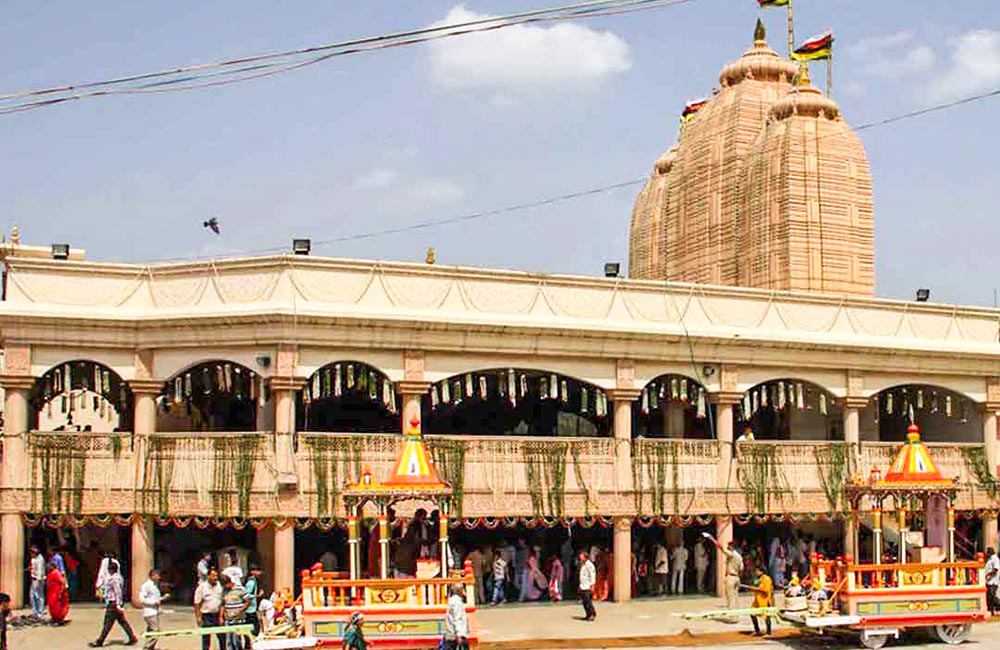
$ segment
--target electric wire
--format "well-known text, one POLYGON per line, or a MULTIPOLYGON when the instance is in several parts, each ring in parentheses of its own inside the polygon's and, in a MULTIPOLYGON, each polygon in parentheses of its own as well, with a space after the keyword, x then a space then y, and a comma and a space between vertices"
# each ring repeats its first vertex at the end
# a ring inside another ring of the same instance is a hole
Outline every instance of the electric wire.
MULTIPOLYGON (((372 239, 384 236, 399 234, 483 219, 555 204, 608 192, 645 183, 649 180, 648 176, 637 178, 489 210, 483 210, 454 216, 428 220, 411 224, 330 238, 312 240, 312 245, 317 248, 334 244, 372 239)), ((900 122, 998 96, 1000 92, 998 88, 993 90, 936 105, 862 123, 853 128, 854 132, 863 131, 900 122)), ((248 256, 282 252, 288 249, 285 245, 229 253, 234 256, 248 256)), ((178 262, 210 259, 210 256, 191 256, 187 257, 155 258, 149 262, 178 262)), ((850 130, 818 136, 817 140, 849 134, 850 130)), ((703 168, 712 163, 705 162, 703 168)))
POLYGON ((248 56, 215 63, 201 64, 92 82, 31 90, 0 95, 0 116, 93 97, 184 91, 235 84, 296 70, 338 57, 385 49, 414 45, 440 39, 498 30, 516 25, 617 15, 694 2, 698 0, 604 0, 463 22, 358 39, 282 52, 248 56), (284 62, 280 60, 322 52, 303 61, 284 62), (61 95, 56 97, 1 105, 11 101, 53 95, 61 95), (235 78, 212 81, 200 81, 224 75, 243 75, 235 78), (137 81, 149 82, 135 87, 112 87, 137 81), (150 81, 164 77, 177 77, 162 81, 150 81), (182 78, 175 75, 196 73, 182 78), (225 69, 217 72, 206 72, 220 68, 225 69))

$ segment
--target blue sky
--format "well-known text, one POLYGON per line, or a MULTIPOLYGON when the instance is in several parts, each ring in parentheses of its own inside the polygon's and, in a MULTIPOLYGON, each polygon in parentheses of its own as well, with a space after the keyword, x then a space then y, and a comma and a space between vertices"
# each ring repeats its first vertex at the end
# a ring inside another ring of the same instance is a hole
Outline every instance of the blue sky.
MULTIPOLYGON (((701 0, 655 11, 538 28, 521 28, 342 58, 277 77, 214 90, 89 100, 0 118, 0 193, 4 226, 20 225, 26 243, 65 241, 87 249, 90 259, 134 261, 213 255, 283 246, 294 236, 329 239, 515 204, 645 176, 676 135, 677 117, 685 101, 711 92, 720 68, 748 47, 758 10, 753 0, 701 0), (223 223, 217 238, 200 227, 213 214, 223 223)), ((271 2, 6 1, 1 29, 0 93, 101 78, 388 32, 476 14, 499 14, 546 5, 540 0, 454 2, 366 0, 271 2)), ((995 261, 1000 232, 996 148, 1000 98, 863 132, 875 182, 877 290, 881 296, 911 298, 916 287, 929 286, 935 301, 991 305, 1000 277, 995 261)), ((796 0, 798 39, 831 27, 837 35, 835 94, 850 124, 859 124, 1000 86, 1000 4, 993 0, 963 0, 959 3, 888 0, 796 0)), ((434 245, 440 263, 508 267, 537 271, 599 274, 605 260, 627 261, 627 232, 637 186, 555 205, 444 227, 323 246, 315 253, 343 257, 418 260, 434 245)), ((784 52, 783 10, 767 10, 771 45, 784 52)))

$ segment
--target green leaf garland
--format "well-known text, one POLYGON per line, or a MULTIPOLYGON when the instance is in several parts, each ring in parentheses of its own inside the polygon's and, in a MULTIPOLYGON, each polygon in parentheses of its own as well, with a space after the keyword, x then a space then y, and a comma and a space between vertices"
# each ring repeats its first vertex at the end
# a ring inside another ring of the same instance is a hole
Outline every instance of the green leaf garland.
POLYGON ((535 516, 562 516, 565 503, 565 483, 568 443, 560 441, 524 441, 521 447, 522 457, 525 464, 528 486, 535 516))
POLYGON ((1000 495, 1000 483, 991 470, 987 456, 985 445, 974 445, 961 447, 966 467, 975 478, 978 486, 986 492, 992 500, 996 501, 1000 495))
POLYGON ((454 516, 460 518, 462 514, 464 497, 465 461, 468 445, 467 440, 438 438, 427 438, 426 443, 434 464, 441 474, 441 478, 452 486, 453 494, 453 507, 454 516))
POLYGON ((817 445, 814 449, 814 455, 819 471, 820 481, 828 500, 829 512, 834 513, 842 512, 844 508, 844 491, 846 482, 854 470, 854 454, 851 443, 841 442, 832 442, 825 445, 817 445))
POLYGON ((779 445, 754 442, 737 445, 739 460, 737 478, 745 495, 748 512, 755 514, 766 514, 771 497, 781 498, 790 491, 785 473, 781 465, 779 445))

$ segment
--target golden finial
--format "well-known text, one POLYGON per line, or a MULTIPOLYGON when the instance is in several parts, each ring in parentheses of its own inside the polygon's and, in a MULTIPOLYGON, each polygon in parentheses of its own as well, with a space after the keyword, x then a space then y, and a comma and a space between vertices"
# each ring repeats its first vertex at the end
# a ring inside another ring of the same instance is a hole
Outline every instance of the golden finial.
POLYGON ((811 85, 811 80, 809 74, 809 67, 807 62, 804 61, 800 62, 800 67, 796 82, 796 87, 805 87, 811 85))
POLYGON ((17 246, 20 242, 20 231, 19 227, 15 225, 11 230, 11 243, 17 246))
POLYGON ((756 45, 762 45, 766 44, 766 29, 761 19, 758 16, 754 32, 754 40, 756 45))
POLYGON ((436 261, 435 250, 433 247, 429 247, 426 252, 425 263, 428 264, 435 264, 436 261))

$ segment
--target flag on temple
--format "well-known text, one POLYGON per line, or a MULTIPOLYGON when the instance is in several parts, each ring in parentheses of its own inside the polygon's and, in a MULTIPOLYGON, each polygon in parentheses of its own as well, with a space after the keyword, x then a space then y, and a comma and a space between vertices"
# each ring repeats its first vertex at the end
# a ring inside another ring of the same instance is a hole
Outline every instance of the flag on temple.
POLYGON ((820 35, 811 37, 802 43, 792 54, 792 58, 801 61, 807 61, 832 58, 832 47, 834 39, 832 32, 828 30, 820 35))
POLYGON ((701 98, 687 102, 681 116, 681 121, 686 122, 693 118, 698 111, 708 103, 708 98, 701 98))
POLYGON ((757 0, 758 4, 760 8, 777 7, 784 6, 788 4, 791 0, 757 0))

